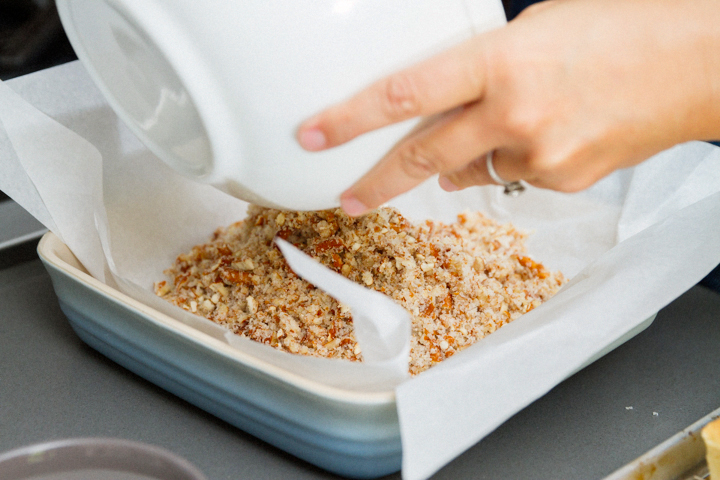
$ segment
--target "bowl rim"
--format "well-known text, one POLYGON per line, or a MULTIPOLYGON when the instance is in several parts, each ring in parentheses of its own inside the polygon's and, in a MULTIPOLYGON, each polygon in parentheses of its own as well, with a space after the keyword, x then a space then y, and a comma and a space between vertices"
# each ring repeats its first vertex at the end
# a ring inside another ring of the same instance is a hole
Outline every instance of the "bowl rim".
POLYGON ((186 480, 207 480, 206 476, 195 466, 184 458, 162 447, 138 441, 111 437, 69 437, 25 445, 0 453, 0 474, 3 470, 3 464, 10 466, 10 472, 22 475, 50 474, 64 472, 80 471, 90 469, 107 470, 145 475, 157 475, 151 471, 169 465, 174 471, 167 474, 183 473, 186 480), (144 457, 148 462, 144 464, 135 460, 144 457))

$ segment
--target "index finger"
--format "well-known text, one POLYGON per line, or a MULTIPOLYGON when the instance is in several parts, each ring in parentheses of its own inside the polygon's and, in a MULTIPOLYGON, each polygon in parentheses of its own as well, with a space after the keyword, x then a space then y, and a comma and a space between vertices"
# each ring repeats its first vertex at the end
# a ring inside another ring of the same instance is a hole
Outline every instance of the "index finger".
POLYGON ((482 53, 481 37, 476 37, 433 57, 377 81, 348 100, 330 107, 302 124, 297 133, 297 139, 303 148, 313 151, 321 150, 342 144, 364 133, 395 123, 419 116, 433 115, 482 98, 485 82, 485 63, 482 53))

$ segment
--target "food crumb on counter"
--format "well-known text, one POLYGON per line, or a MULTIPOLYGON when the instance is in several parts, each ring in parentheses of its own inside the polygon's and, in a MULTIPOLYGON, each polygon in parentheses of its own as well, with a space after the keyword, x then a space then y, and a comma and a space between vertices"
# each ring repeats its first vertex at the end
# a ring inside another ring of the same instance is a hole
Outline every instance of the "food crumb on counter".
POLYGON ((357 218, 348 217, 341 209, 310 212, 282 211, 251 205, 246 219, 216 231, 209 242, 178 256, 173 266, 166 270, 168 280, 155 283, 156 294, 176 305, 227 327, 237 334, 291 353, 361 361, 362 353, 354 335, 351 310, 298 276, 289 267, 274 242, 276 236, 285 239, 329 268, 357 283, 388 295, 407 310, 412 318, 410 374, 417 374, 460 351, 536 307, 554 295, 566 281, 562 273, 550 271, 527 255, 525 244, 527 235, 508 224, 500 224, 476 212, 463 212, 452 225, 430 219, 413 225, 396 209, 386 207, 357 218))

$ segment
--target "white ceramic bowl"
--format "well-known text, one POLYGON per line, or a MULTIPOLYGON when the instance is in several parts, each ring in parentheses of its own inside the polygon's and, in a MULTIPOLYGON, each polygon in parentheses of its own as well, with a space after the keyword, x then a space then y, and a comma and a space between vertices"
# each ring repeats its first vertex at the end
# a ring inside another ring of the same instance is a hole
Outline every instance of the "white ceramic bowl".
POLYGON ((412 125, 413 121, 379 130, 331 151, 311 154, 300 149, 293 136, 300 122, 327 106, 346 97, 380 77, 482 31, 505 23, 501 0, 384 0, 250 0, 241 2, 182 0, 57 0, 58 9, 69 38, 78 55, 116 112, 152 151, 175 169, 250 202, 290 209, 307 210, 337 207, 339 194, 368 170, 412 125))

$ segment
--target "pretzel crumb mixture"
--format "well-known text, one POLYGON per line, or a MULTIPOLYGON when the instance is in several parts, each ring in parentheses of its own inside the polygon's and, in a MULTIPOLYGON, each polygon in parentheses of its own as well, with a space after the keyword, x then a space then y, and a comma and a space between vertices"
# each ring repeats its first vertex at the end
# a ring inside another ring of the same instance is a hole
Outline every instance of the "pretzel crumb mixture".
POLYGON ((561 273, 550 271, 526 255, 524 242, 527 236, 509 224, 501 225, 479 213, 466 212, 459 215, 456 223, 448 225, 432 220, 413 225, 394 208, 382 208, 358 218, 348 217, 341 209, 312 212, 281 211, 251 205, 246 219, 216 231, 209 242, 179 256, 173 266, 165 272, 169 280, 155 283, 155 293, 177 306, 225 326, 237 334, 291 353, 362 361, 362 353, 354 336, 352 315, 349 308, 297 276, 289 267, 273 240, 278 236, 288 241, 329 268, 362 285, 386 294, 410 312, 412 319, 410 374, 415 375, 463 349, 536 307, 556 293, 565 280, 561 273))

